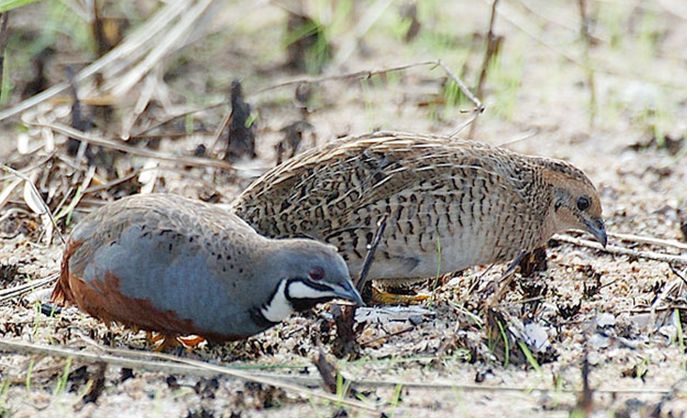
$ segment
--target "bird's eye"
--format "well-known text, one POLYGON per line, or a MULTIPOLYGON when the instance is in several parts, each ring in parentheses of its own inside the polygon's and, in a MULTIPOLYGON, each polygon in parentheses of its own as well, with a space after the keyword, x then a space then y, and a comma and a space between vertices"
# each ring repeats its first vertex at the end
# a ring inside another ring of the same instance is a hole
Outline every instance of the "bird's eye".
POLYGON ((316 266, 309 273, 309 277, 311 280, 318 281, 323 279, 325 275, 325 273, 322 267, 316 266))
POLYGON ((589 208, 591 204, 590 199, 586 196, 582 196, 577 199, 577 204, 576 202, 577 207, 580 211, 584 211, 588 209, 589 208))

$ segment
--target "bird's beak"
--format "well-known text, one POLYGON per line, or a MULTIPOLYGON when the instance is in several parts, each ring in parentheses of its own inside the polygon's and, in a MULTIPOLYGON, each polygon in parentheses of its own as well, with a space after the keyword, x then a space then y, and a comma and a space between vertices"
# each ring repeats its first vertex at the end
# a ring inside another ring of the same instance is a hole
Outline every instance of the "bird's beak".
POLYGON ((352 301, 359 306, 366 306, 361 296, 357 290, 353 286, 350 280, 346 280, 342 286, 336 286, 334 289, 334 293, 337 297, 348 300, 352 301))
POLYGON ((588 232, 595 237, 596 240, 605 248, 607 244, 607 235, 604 223, 602 219, 591 219, 584 222, 588 232))

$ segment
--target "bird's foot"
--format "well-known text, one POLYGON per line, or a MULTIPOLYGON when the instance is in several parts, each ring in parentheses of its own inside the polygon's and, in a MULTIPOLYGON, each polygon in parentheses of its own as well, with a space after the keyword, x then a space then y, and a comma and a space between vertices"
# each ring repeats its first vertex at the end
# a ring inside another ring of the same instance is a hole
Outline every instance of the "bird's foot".
POLYGON ((188 349, 193 349, 197 347, 202 343, 206 341, 205 338, 195 335, 190 335, 192 336, 181 337, 177 337, 176 340, 183 346, 188 349))
POLYGON ((153 351, 158 352, 162 352, 174 348, 183 347, 189 350, 194 349, 206 340, 202 337, 193 335, 184 337, 178 336, 172 336, 148 331, 146 334, 148 340, 153 346, 153 351))
POLYGON ((393 304, 419 304, 430 298, 430 294, 419 294, 411 295, 391 293, 379 289, 372 285, 371 304, 378 304, 388 305, 393 304))
POLYGON ((146 334, 147 339, 153 347, 153 351, 158 352, 162 352, 176 347, 180 344, 177 340, 176 337, 154 332, 148 331, 146 334))

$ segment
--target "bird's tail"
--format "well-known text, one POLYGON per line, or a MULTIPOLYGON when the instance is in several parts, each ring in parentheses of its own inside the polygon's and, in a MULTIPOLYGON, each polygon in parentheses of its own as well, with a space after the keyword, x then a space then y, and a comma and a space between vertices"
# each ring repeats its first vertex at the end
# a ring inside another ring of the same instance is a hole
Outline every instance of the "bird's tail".
POLYGON ((73 296, 71 291, 69 279, 70 275, 69 268, 69 261, 74 252, 80 247, 81 242, 75 241, 68 242, 62 258, 60 276, 56 283, 51 295, 51 302, 59 304, 73 303, 73 296))

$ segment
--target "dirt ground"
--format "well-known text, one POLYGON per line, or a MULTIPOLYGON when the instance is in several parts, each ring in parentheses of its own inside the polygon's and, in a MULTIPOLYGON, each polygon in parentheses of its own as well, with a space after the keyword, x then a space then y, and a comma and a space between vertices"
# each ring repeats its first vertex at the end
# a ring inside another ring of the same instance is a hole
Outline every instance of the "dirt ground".
MULTIPOLYGON (((417 307, 377 307, 358 310, 356 343, 352 354, 342 356, 331 305, 291 319, 244 342, 174 351, 170 355, 235 369, 324 393, 315 361, 321 352, 345 379, 334 384, 335 396, 358 403, 353 407, 287 389, 243 380, 197 368, 188 372, 144 367, 162 358, 147 358, 129 367, 114 361, 96 362, 73 356, 30 352, 28 347, 0 345, 0 412, 2 416, 35 417, 178 416, 182 417, 317 416, 451 417, 456 416, 687 416, 684 326, 687 303, 687 8, 677 0, 635 1, 587 0, 589 46, 581 34, 578 2, 531 0, 500 1, 492 33, 502 38, 498 54, 488 67, 481 97, 487 110, 478 118, 475 139, 523 152, 566 159, 584 170, 600 190, 611 246, 630 249, 635 255, 623 255, 553 239, 547 251, 547 268, 526 278, 520 276, 489 320, 479 309, 478 293, 467 290, 475 279, 483 286, 506 268, 481 266, 444 279, 429 301, 417 307), (647 258, 648 253, 677 255, 672 264, 647 258), (612 234, 629 234, 665 240, 648 242, 612 234)), ((96 121, 89 134, 118 141, 127 126, 135 133, 188 110, 225 100, 232 79, 239 79, 255 116, 256 158, 233 161, 238 171, 105 150, 93 166, 67 155, 66 135, 28 122, 71 124, 68 91, 1 123, 0 161, 30 177, 54 214, 75 203, 57 222, 65 236, 86 212, 108 200, 143 191, 169 192, 226 204, 258 174, 277 163, 277 145, 286 138, 283 128, 300 120, 308 123, 299 151, 344 136, 382 130, 447 134, 470 119, 473 104, 456 95, 441 67, 426 65, 369 77, 350 77, 309 84, 307 94, 294 84, 260 93, 261 89, 289 80, 375 70, 440 59, 474 90, 482 67, 492 2, 419 0, 417 4, 417 35, 407 35, 414 21, 407 2, 305 1, 307 13, 323 23, 334 48, 324 73, 307 75, 286 65, 286 6, 277 2, 215 2, 194 26, 213 32, 190 35, 195 41, 156 64, 152 73, 116 99, 104 96, 88 81, 79 86, 84 112, 96 121), (146 93, 151 100, 132 125, 125 121, 146 93), (107 185, 76 198, 75 190, 92 175, 88 186, 107 185), (101 98, 112 107, 93 106, 83 97, 101 98), (121 185, 109 182, 130 175, 121 185)), ((50 284, 12 298, 0 293, 0 340, 124 357, 151 351, 144 333, 104 325, 71 307, 53 315, 46 311, 50 284)), ((8 290, 58 273, 62 247, 56 231, 48 242, 49 221, 32 209, 36 204, 22 182, 7 197, 0 190, 0 287, 8 290)), ((39 35, 56 50, 46 65, 47 86, 62 82, 67 64, 80 68, 94 59, 92 51, 84 50, 77 30, 40 29, 36 22, 57 20, 66 3, 46 1, 14 10, 10 16, 9 78, 14 87, 3 109, 21 102, 21 88, 33 79, 31 56, 22 58, 22 44, 41 49, 27 40, 39 35)), ((151 132, 156 137, 130 137, 129 146, 177 156, 215 158, 224 139, 213 149, 214 132, 229 108, 225 105, 176 119, 151 132)), ((163 5, 147 0, 131 10, 109 4, 108 14, 128 17, 131 32, 163 5)), ((0 178, 3 192, 19 180, 9 173, 0 178)), ((122 86, 126 77, 104 79, 122 86)), ((415 290, 428 292, 433 282, 415 290)))

